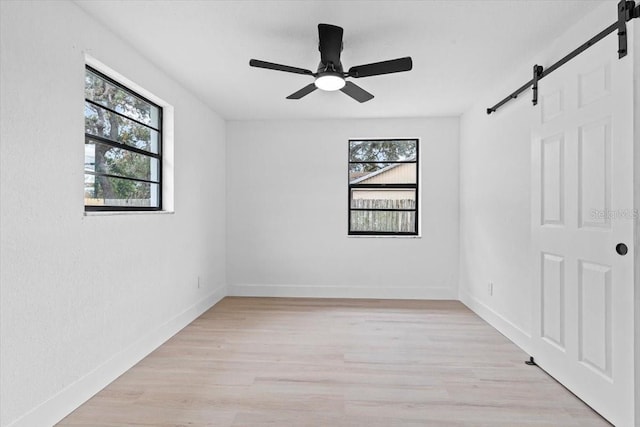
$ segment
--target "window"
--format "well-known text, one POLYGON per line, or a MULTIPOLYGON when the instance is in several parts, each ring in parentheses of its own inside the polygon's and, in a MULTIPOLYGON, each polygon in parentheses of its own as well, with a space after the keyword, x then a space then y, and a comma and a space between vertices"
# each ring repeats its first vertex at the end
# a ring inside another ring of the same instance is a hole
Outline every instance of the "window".
POLYGON ((85 135, 84 196, 86 211, 145 211, 162 210, 162 108, 87 65, 85 76, 85 135))
POLYGON ((379 140, 349 140, 349 169, 348 173, 349 187, 349 206, 348 213, 349 235, 418 235, 418 139, 383 139, 379 140))

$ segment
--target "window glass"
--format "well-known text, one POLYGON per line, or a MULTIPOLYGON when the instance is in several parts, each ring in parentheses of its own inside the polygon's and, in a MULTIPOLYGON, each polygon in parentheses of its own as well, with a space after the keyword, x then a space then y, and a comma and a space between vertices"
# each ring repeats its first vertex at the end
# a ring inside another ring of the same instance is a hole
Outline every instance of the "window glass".
POLYGON ((92 102, 103 106, 137 121, 150 126, 159 130, 160 108, 157 106, 145 100, 131 91, 105 77, 88 67, 86 74, 85 81, 85 99, 92 102))
POLYGON ((159 182, 159 159, 116 147, 89 139, 86 139, 85 152, 85 172, 95 173, 97 172, 116 176, 141 180, 159 182))
POLYGON ((85 78, 85 155, 84 166, 85 210, 159 210, 163 207, 161 203, 162 181, 162 109, 121 84, 87 66, 85 78))
POLYGON ((85 174, 85 204, 89 206, 109 206, 121 208, 148 208, 157 205, 159 197, 159 185, 155 184, 99 175, 85 174))
POLYGON ((377 139, 375 140, 349 140, 348 180, 349 192, 349 209, 348 230, 350 235, 418 235, 418 139, 377 139))
POLYGON ((85 133, 104 138, 157 154, 159 146, 159 135, 158 131, 118 115, 98 106, 85 102, 85 133))
POLYGON ((417 152, 417 140, 381 140, 365 141, 353 140, 349 142, 350 156, 350 162, 377 162, 400 161, 415 161, 417 152))
POLYGON ((354 184, 358 183, 363 184, 382 183, 395 184, 416 183, 416 162, 412 163, 350 163, 349 168, 349 179, 350 183, 354 184))
POLYGON ((373 231, 385 233, 415 233, 416 229, 415 212, 403 211, 353 211, 351 217, 351 231, 369 232, 373 231))
POLYGON ((362 209, 416 209, 416 189, 386 189, 368 188, 366 189, 352 190, 351 197, 351 208, 362 209))

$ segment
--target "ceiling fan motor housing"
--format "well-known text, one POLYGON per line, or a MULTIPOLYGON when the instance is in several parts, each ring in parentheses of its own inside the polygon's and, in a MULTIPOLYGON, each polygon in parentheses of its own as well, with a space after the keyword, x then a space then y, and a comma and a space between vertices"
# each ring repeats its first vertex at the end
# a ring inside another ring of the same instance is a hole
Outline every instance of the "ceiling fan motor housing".
POLYGON ((340 59, 341 52, 343 49, 343 28, 334 25, 326 24, 318 24, 318 28, 319 42, 318 49, 321 55, 321 60, 317 72, 320 73, 327 71, 331 71, 343 74, 343 68, 340 59))

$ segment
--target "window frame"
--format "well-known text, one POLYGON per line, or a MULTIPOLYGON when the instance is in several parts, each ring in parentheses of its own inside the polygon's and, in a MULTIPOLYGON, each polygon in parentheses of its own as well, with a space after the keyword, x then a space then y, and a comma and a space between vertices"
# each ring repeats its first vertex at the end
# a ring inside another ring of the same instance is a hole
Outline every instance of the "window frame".
POLYGON ((121 83, 92 66, 93 65, 85 64, 84 73, 86 79, 87 70, 109 83, 158 109, 158 127, 157 129, 150 125, 141 122, 135 119, 89 99, 85 96, 84 101, 111 113, 157 132, 157 153, 144 150, 100 136, 87 133, 85 127, 84 147, 90 139, 91 140, 120 149, 157 159, 158 163, 158 180, 156 181, 115 175, 104 173, 92 172, 84 170, 84 175, 102 176, 113 178, 159 185, 158 186, 157 194, 158 202, 157 206, 119 206, 97 205, 84 205, 85 212, 152 212, 163 211, 163 194, 164 190, 163 181, 164 176, 163 169, 163 165, 164 161, 163 156, 163 125, 164 107, 160 105, 121 83))
POLYGON ((347 226, 348 236, 357 236, 392 237, 397 236, 414 237, 419 236, 419 180, 420 138, 349 138, 348 143, 347 157, 348 163, 347 171, 348 193, 348 219, 347 226), (363 184, 352 184, 349 176, 350 164, 415 164, 415 183, 363 184), (370 142, 387 141, 415 141, 416 147, 415 160, 391 161, 351 161, 351 143, 356 141, 370 142), (352 211, 368 211, 381 212, 385 211, 402 212, 414 212, 414 231, 410 232, 396 231, 355 231, 351 229, 352 211), (415 191, 415 208, 412 209, 406 208, 391 209, 387 208, 352 208, 352 193, 358 189, 377 189, 381 191, 389 189, 411 190, 415 191))

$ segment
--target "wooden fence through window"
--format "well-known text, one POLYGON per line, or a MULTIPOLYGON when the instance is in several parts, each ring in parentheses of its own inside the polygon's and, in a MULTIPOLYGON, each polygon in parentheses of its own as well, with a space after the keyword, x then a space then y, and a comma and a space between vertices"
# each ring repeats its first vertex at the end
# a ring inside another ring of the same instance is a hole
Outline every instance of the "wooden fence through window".
MULTIPOLYGON (((399 232, 415 232, 415 211, 399 211, 351 210, 351 231, 399 232)), ((407 199, 352 199, 351 208, 354 209, 415 209, 415 200, 407 199)))

